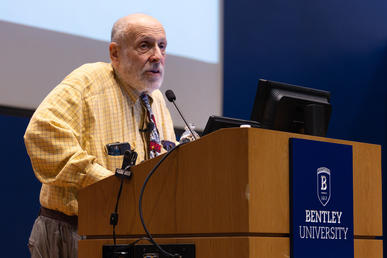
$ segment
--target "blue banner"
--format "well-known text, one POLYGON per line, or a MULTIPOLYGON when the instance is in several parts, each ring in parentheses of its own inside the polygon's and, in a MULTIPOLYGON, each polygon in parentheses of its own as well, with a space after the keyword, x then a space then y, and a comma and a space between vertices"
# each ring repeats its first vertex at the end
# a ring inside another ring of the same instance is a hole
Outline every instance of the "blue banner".
POLYGON ((291 138, 290 143, 290 222, 291 244, 291 258, 317 258, 321 257, 328 258, 354 258, 353 227, 353 167, 352 146, 347 145, 291 138))

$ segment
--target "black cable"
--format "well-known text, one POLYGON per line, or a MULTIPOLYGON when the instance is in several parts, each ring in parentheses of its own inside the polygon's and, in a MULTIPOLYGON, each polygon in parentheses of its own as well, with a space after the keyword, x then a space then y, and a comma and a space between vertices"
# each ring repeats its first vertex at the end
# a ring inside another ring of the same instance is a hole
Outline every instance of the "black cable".
POLYGON ((196 139, 197 141, 197 138, 193 132, 193 129, 192 131, 191 127, 186 121, 184 117, 175 103, 175 101, 172 101, 172 102, 177 110, 178 110, 179 113, 182 118, 187 126, 191 134, 195 141, 196 139))
POLYGON ((144 221, 142 208, 142 204, 143 194, 145 190, 145 188, 150 178, 163 161, 175 150, 180 146, 184 145, 186 143, 181 143, 183 144, 177 145, 174 147, 168 152, 160 160, 149 173, 146 178, 141 189, 140 195, 139 198, 139 209, 140 219, 143 227, 146 234, 149 239, 147 240, 150 242, 160 250, 164 255, 173 257, 180 256, 177 254, 172 254, 164 250, 160 245, 156 243, 146 226, 144 221))
POLYGON ((149 241, 149 238, 147 237, 144 237, 140 238, 129 244, 128 245, 128 246, 132 246, 139 242, 140 241, 145 240, 149 241))
MULTIPOLYGON (((129 171, 130 173, 130 168, 135 164, 137 157, 137 153, 134 151, 126 150, 124 156, 123 165, 122 167, 123 171, 123 175, 117 174, 117 169, 115 174, 121 177, 121 181, 120 186, 118 193, 114 212, 111 214, 110 219, 110 223, 113 227, 113 241, 115 246, 116 244, 116 234, 115 229, 118 222, 118 207, 121 194, 125 177, 125 171, 129 171)), ((130 179, 130 174, 129 177, 130 179)))
POLYGON ((115 228, 117 224, 118 220, 118 207, 119 201, 121 194, 123 186, 124 178, 124 176, 122 176, 120 186, 118 193, 118 194, 115 207, 114 213, 111 214, 110 223, 111 224, 113 225, 113 240, 115 246, 116 244, 116 235, 115 228))

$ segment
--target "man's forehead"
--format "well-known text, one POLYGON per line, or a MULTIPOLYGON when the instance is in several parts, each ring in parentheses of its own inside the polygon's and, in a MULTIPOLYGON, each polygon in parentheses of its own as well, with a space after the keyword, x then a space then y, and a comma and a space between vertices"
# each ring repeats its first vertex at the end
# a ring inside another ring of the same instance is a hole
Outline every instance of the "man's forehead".
POLYGON ((132 39, 135 40, 150 39, 154 39, 158 41, 162 40, 166 41, 166 35, 164 30, 162 26, 145 26, 139 25, 137 26, 133 26, 130 30, 129 34, 132 39))

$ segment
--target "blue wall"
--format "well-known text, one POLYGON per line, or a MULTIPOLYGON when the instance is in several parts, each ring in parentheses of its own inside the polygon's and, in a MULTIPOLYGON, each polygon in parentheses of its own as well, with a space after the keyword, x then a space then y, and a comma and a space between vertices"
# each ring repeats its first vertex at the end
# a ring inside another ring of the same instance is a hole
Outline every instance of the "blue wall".
POLYGON ((29 257, 28 247, 27 249, 28 238, 34 221, 37 215, 39 207, 39 198, 40 184, 35 177, 24 145, 23 136, 29 120, 30 119, 18 117, 0 115, 0 138, 1 146, 0 151, 2 176, 0 181, 1 214, 1 237, 0 241, 3 246, 0 257, 29 257))
MULTIPOLYGON (((385 149, 387 143, 387 0, 373 0, 369 1, 351 0, 336 1, 332 0, 320 1, 299 0, 291 1, 280 0, 262 1, 238 0, 240 1, 225 0, 224 7, 224 116, 249 119, 259 78, 296 84, 330 91, 333 109, 327 137, 381 144, 383 149, 383 164, 387 164, 387 157, 385 149)), ((383 173, 384 200, 386 200, 387 178, 383 173)), ((386 232, 387 221, 384 215, 384 232, 386 232)))

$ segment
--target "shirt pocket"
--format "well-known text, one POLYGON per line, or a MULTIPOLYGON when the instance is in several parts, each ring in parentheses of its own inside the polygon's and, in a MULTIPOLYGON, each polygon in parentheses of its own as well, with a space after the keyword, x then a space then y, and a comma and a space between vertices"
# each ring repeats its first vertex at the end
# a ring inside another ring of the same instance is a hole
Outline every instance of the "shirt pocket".
POLYGON ((106 153, 107 168, 112 171, 115 172, 116 168, 120 168, 122 167, 123 159, 124 156, 123 155, 115 156, 107 155, 106 153))

